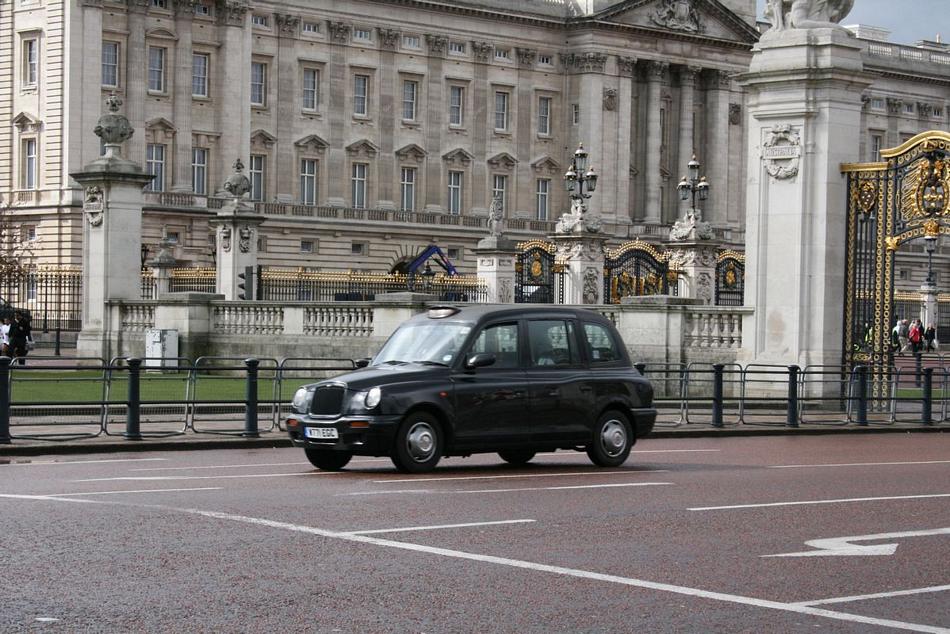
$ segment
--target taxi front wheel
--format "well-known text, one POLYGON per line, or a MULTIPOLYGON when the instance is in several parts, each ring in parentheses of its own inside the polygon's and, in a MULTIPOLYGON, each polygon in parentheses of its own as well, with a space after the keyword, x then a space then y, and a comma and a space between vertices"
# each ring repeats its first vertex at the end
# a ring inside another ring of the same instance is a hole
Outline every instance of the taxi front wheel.
POLYGON ((618 411, 610 410, 602 414, 595 426, 592 441, 586 450, 590 459, 595 465, 603 467, 616 467, 622 465, 627 459, 632 448, 633 438, 629 421, 625 415, 618 411))
POLYGON ((327 471, 336 471, 340 470, 349 462, 353 454, 349 452, 312 448, 307 447, 304 452, 311 464, 319 469, 327 471))
POLYGON ((405 473, 418 473, 433 470, 443 455, 443 442, 440 425, 437 419, 429 413, 423 412, 417 412, 409 414, 402 422, 396 435, 395 444, 392 455, 392 461, 398 470, 405 473))

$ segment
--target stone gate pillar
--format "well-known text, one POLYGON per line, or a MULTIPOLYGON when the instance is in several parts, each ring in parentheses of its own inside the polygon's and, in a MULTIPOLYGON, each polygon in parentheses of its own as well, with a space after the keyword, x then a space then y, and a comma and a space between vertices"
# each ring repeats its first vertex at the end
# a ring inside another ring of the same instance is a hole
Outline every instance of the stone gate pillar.
POLYGON ((598 305, 604 303, 604 267, 605 261, 604 248, 607 238, 598 234, 556 234, 550 237, 556 246, 556 260, 563 264, 565 273, 564 300, 565 304, 579 304, 598 305))
POLYGON ((743 323, 743 359, 756 363, 812 365, 841 363, 844 282, 845 276, 846 182, 840 172, 840 164, 855 160, 860 138, 861 93, 871 82, 863 70, 860 47, 851 35, 833 23, 845 16, 829 14, 824 21, 786 22, 780 17, 754 48, 749 72, 740 78, 748 94, 748 162, 746 226, 746 271, 745 304, 755 308, 743 323))
POLYGON ((256 285, 261 281, 255 278, 258 261, 258 226, 264 222, 264 217, 255 213, 254 208, 243 198, 250 190, 250 183, 243 171, 244 167, 241 160, 237 159, 233 166, 235 171, 224 184, 224 188, 230 195, 208 224, 216 229, 216 292, 229 301, 244 299, 253 300, 256 295, 256 285))
POLYGON ((487 302, 492 303, 514 303, 515 275, 515 264, 518 252, 516 245, 513 241, 499 236, 491 236, 480 240, 475 250, 477 261, 477 277, 486 283, 488 290, 487 302))
POLYGON ((671 252, 669 262, 671 270, 676 271, 681 282, 679 289, 679 296, 694 299, 702 300, 702 304, 709 305, 715 304, 715 284, 716 268, 719 246, 718 242, 709 240, 705 241, 672 243, 667 246, 671 252))
POLYGON ((134 134, 127 117, 117 113, 122 101, 114 95, 107 100, 109 112, 99 119, 95 132, 105 143, 105 154, 70 176, 84 188, 83 204, 82 283, 82 328, 77 341, 77 356, 109 359, 119 351, 118 339, 121 335, 121 324, 111 323, 108 305, 113 300, 141 300, 141 250, 143 187, 153 178, 136 163, 120 156, 121 144, 134 134))

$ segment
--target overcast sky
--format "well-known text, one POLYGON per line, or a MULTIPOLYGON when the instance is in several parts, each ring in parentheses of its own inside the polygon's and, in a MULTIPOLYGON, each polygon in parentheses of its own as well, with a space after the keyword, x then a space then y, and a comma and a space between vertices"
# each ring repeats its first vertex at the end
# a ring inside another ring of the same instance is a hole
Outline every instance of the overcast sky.
MULTIPOLYGON (((941 34, 941 41, 946 42, 950 41, 950 0, 855 0, 854 7, 849 15, 843 20, 842 24, 860 24, 883 27, 892 31, 890 41, 897 43, 910 44, 922 39, 934 40, 937 34, 941 34)), ((758 15, 762 19, 765 0, 758 0, 758 15)))

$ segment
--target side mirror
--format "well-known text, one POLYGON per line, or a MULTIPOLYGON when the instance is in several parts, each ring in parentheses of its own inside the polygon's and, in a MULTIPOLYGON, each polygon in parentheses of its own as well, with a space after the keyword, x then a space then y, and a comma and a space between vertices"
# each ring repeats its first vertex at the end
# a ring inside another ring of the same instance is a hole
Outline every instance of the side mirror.
POLYGON ((371 359, 369 358, 363 358, 355 361, 354 363, 356 368, 365 368, 369 366, 371 359))
POLYGON ((469 356, 465 363, 465 369, 473 369, 493 365, 496 361, 496 356, 492 353, 478 353, 469 356))

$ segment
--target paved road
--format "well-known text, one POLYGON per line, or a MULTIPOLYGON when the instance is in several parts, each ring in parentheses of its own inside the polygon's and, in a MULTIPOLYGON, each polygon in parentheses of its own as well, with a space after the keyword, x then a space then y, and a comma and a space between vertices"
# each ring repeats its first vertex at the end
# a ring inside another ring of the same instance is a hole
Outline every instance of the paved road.
POLYGON ((583 454, 546 454, 527 468, 506 468, 493 456, 446 460, 433 474, 404 476, 383 459, 355 459, 343 474, 317 473, 296 449, 219 450, 18 458, 0 466, 0 516, 2 555, 0 631, 207 632, 239 631, 386 632, 950 632, 950 437, 944 434, 657 439, 642 441, 623 469, 594 469, 583 454))

